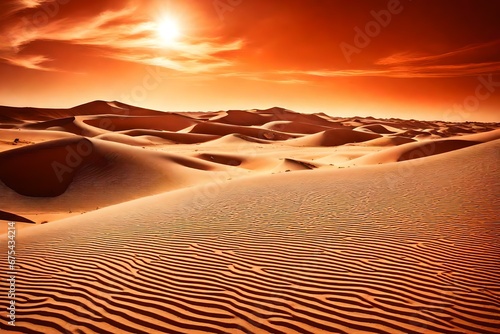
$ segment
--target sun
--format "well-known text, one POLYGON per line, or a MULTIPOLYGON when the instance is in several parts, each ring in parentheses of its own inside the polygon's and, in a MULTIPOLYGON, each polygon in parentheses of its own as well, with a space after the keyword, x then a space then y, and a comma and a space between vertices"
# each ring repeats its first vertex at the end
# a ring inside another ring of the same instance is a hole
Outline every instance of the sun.
POLYGON ((162 42, 166 44, 170 44, 176 41, 180 37, 181 33, 180 27, 178 23, 174 18, 170 17, 164 17, 158 21, 156 29, 158 36, 162 42))

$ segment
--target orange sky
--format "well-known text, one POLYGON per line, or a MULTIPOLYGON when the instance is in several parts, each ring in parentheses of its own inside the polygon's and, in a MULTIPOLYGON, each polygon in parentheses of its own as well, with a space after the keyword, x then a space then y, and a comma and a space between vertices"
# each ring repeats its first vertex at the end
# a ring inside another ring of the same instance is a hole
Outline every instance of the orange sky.
POLYGON ((331 115, 346 116, 352 115, 462 121, 500 121, 500 2, 485 0, 395 0, 377 1, 303 0, 113 0, 90 1, 76 0, 3 0, 0 4, 0 104, 17 106, 68 107, 94 100, 116 100, 153 109, 177 111, 263 108, 279 106, 302 112, 324 112, 331 115), (164 41, 158 28, 167 16, 177 23, 180 34, 176 39, 164 41))

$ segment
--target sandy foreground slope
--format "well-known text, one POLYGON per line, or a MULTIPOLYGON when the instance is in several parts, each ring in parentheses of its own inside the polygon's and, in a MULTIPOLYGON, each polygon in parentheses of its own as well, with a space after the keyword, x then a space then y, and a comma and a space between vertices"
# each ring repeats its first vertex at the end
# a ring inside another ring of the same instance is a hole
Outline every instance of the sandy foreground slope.
MULTIPOLYGON (((7 327, 5 307, 0 310, 0 328, 16 333, 496 333, 500 325, 500 183, 500 143, 498 125, 363 119, 332 119, 322 115, 301 115, 283 109, 171 115, 168 126, 158 121, 158 113, 141 109, 120 116, 116 109, 127 105, 98 102, 89 104, 99 112, 47 110, 28 118, 22 111, 9 109, 0 132, 0 219, 29 218, 38 224, 17 223, 16 328, 7 327), (87 148, 69 172, 54 177, 53 161, 66 164, 68 148, 87 148), (140 117, 141 128, 133 129, 133 117, 140 117), (71 116, 70 121, 42 124, 71 116), (14 144, 10 136, 17 131, 18 142, 14 144)), ((0 285, 0 302, 6 305, 7 285, 0 285)), ((0 261, 0 279, 6 280, 7 264, 0 261)), ((0 236, 0 248, 6 250, 6 235, 0 236)))

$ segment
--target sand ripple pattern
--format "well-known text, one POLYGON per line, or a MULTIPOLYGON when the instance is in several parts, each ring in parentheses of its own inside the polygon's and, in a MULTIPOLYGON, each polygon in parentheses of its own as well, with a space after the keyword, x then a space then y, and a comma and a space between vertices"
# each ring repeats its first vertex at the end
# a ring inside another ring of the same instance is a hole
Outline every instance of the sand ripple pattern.
MULTIPOLYGON (((194 211, 182 194, 163 198, 165 202, 143 202, 135 209, 99 220, 99 211, 81 218, 34 228, 41 232, 35 236, 19 237, 18 308, 17 331, 23 333, 353 333, 497 333, 500 325, 500 233, 498 221, 491 219, 498 208, 498 195, 486 188, 474 188, 479 184, 494 184, 498 170, 468 178, 469 185, 449 191, 444 183, 457 184, 453 177, 445 179, 423 167, 415 171, 415 178, 407 178, 387 196, 376 187, 387 187, 376 182, 363 192, 366 183, 354 180, 329 179, 318 173, 311 174, 302 190, 297 190, 288 174, 269 185, 250 186, 244 183, 205 203, 203 211, 194 211), (412 194, 435 186, 434 200, 438 201, 446 193, 448 202, 469 197, 474 206, 482 203, 483 216, 468 209, 457 212, 436 209, 439 215, 427 219, 410 214, 424 209, 429 203, 412 201, 412 194), (270 196, 278 187, 281 198, 270 196), (371 217, 356 212, 365 213, 368 207, 372 209, 371 217), (406 203, 406 207, 396 207, 394 203, 406 203), (382 197, 372 198, 372 190, 382 197), (397 195, 397 202, 390 202, 397 195)), ((367 178, 377 175, 376 167, 359 173, 368 173, 367 178)), ((456 177, 461 179, 470 166, 466 164, 456 177)), ((432 171, 449 166, 428 164, 432 171)), ((6 285, 0 285, 1 299, 6 295, 6 285)), ((6 273, 5 261, 1 261, 0 272, 6 273)))

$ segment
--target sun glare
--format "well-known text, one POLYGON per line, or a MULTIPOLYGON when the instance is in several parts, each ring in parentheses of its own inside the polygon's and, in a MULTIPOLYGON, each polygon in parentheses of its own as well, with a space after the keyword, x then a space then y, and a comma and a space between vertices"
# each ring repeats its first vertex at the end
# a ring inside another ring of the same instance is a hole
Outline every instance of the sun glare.
POLYGON ((157 25, 157 32, 159 37, 164 43, 169 44, 175 42, 179 38, 180 34, 180 28, 178 22, 174 19, 169 17, 165 17, 159 21, 157 25))

